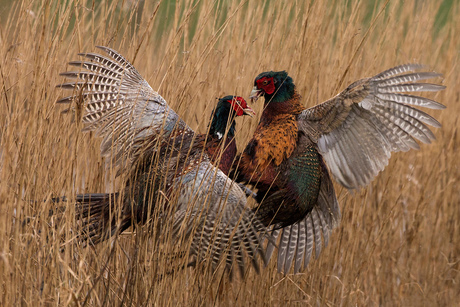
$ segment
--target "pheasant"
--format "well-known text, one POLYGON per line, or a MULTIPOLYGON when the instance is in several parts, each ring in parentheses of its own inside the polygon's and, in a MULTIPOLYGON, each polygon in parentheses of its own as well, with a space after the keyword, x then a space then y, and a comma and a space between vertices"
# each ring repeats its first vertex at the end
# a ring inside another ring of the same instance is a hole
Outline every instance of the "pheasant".
POLYGON ((305 109, 291 77, 284 71, 260 73, 256 78, 250 98, 255 101, 261 96, 265 98, 263 114, 254 134, 241 155, 237 170, 238 176, 237 180, 256 185, 258 206, 255 210, 257 216, 266 227, 271 227, 271 236, 267 246, 266 259, 270 259, 275 248, 275 243, 279 237, 277 271, 288 273, 294 262, 294 273, 298 272, 309 263, 314 244, 317 258, 322 248, 321 235, 327 247, 331 229, 338 225, 340 212, 330 174, 343 186, 350 190, 366 186, 388 163, 391 153, 420 148, 415 139, 428 144, 436 138, 427 125, 439 128, 441 124, 431 116, 410 105, 436 109, 446 108, 441 104, 427 98, 406 94, 411 92, 434 91, 443 90, 444 86, 418 81, 442 76, 438 73, 422 71, 423 66, 416 64, 408 64, 389 69, 373 77, 356 81, 335 97, 314 107, 305 109))
POLYGON ((205 143, 206 152, 213 162, 219 160, 218 168, 226 175, 228 175, 234 161, 237 151, 235 138, 236 124, 234 118, 237 116, 248 115, 252 117, 256 114, 253 109, 248 106, 246 101, 242 97, 234 96, 226 96, 219 99, 218 103, 212 114, 209 130, 208 137, 205 143), (227 125, 229 125, 227 136, 224 138, 227 129, 227 125))
POLYGON ((107 55, 88 53, 78 54, 86 60, 69 62, 71 66, 81 67, 82 71, 73 71, 60 74, 65 77, 78 79, 77 81, 61 84, 61 88, 74 90, 72 95, 58 100, 58 103, 75 104, 80 107, 84 131, 95 131, 98 136, 102 137, 101 152, 128 178, 122 191, 117 193, 86 194, 77 196, 76 218, 79 224, 77 237, 82 241, 95 244, 108 238, 119 234, 131 226, 142 225, 155 216, 159 217, 155 222, 157 228, 171 227, 172 237, 177 246, 185 236, 190 244, 189 256, 191 265, 208 257, 214 270, 222 261, 230 272, 235 259, 241 274, 244 270, 244 258, 248 255, 253 266, 258 270, 258 255, 264 256, 260 234, 265 228, 246 205, 246 193, 226 175, 233 161, 236 150, 234 138, 236 116, 255 114, 242 97, 228 96, 220 99, 213 113, 208 134, 198 134, 189 127, 150 86, 127 60, 114 50, 99 46, 107 55))

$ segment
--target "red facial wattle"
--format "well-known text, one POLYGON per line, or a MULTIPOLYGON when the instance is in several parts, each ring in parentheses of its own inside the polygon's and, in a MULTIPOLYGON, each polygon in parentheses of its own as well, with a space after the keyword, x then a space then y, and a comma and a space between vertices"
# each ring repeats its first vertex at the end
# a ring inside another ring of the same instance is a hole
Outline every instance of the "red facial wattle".
POLYGON ((257 87, 259 89, 263 90, 265 93, 270 95, 274 93, 275 91, 275 87, 273 77, 264 77, 256 81, 257 87))
POLYGON ((233 99, 228 101, 232 106, 235 112, 235 116, 250 115, 251 117, 256 114, 255 113, 252 108, 249 107, 244 99, 244 98, 237 96, 239 97, 234 97, 233 99))
MULTIPOLYGON (((229 101, 232 106, 236 116, 241 116, 244 114, 243 111, 242 101, 241 103, 242 98, 240 97, 235 97, 230 101, 229 101)), ((243 101, 244 103, 244 98, 243 101)))

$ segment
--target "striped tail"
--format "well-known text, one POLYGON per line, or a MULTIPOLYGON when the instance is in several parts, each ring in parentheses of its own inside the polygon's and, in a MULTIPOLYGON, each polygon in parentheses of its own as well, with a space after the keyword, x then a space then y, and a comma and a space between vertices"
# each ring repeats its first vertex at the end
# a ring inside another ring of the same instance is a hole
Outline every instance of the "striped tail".
MULTIPOLYGON (((85 244, 90 244, 94 245, 108 239, 121 233, 132 225, 131 210, 124 210, 117 212, 120 207, 118 193, 94 193, 90 194, 76 195, 75 212, 75 218, 77 223, 76 234, 77 240, 85 244)), ((55 202, 66 201, 65 197, 52 200, 55 202)))

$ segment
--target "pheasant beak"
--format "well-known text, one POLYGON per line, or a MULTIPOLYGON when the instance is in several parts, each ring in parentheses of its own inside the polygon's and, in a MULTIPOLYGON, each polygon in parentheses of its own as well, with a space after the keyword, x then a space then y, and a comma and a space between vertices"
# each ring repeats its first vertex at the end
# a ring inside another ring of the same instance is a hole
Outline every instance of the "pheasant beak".
POLYGON ((248 108, 243 109, 244 116, 245 115, 249 115, 250 117, 254 117, 252 116, 256 115, 256 113, 253 109, 248 106, 246 107, 248 108))
POLYGON ((263 92, 262 90, 257 88, 257 86, 253 86, 255 87, 253 88, 249 97, 250 98, 252 103, 256 102, 259 97, 263 94, 263 92))

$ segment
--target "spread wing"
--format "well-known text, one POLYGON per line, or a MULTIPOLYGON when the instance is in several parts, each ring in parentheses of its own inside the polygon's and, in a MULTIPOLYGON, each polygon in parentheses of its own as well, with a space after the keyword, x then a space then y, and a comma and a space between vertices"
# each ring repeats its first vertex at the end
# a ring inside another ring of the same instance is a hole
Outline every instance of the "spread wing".
POLYGON ((175 238, 192 238, 189 253, 199 261, 210 257, 213 269, 222 264, 226 267, 227 271, 231 273, 237 269, 232 266, 237 267, 240 275, 244 275, 248 259, 255 270, 259 273, 258 254, 265 261, 262 236, 265 232, 265 228, 252 211, 246 204, 247 200, 246 195, 237 183, 228 178, 224 173, 209 162, 201 162, 198 166, 184 175, 177 178, 173 185, 173 189, 179 192, 174 218, 173 233, 175 238))
MULTIPOLYGON (((156 142, 168 143, 168 140, 193 138, 194 133, 179 117, 159 94, 155 92, 128 61, 115 51, 106 47, 98 47, 107 53, 107 56, 91 53, 80 54, 86 60, 70 62, 70 65, 79 67, 83 70, 63 73, 64 77, 79 79, 74 82, 62 84, 58 87, 74 90, 71 96, 59 99, 58 103, 74 104, 76 111, 80 109, 84 130, 94 131, 102 138, 101 153, 110 157, 116 166, 128 167, 138 160, 142 150, 157 148, 156 142)), ((182 237, 191 238, 190 254, 200 260, 209 256, 214 269, 224 260, 227 269, 231 269, 235 261, 241 273, 245 271, 245 258, 249 257, 252 265, 258 270, 257 255, 264 255, 259 233, 266 230, 246 206, 246 196, 241 188, 216 167, 211 164, 206 156, 201 156, 202 150, 198 150, 201 158, 190 162, 184 170, 184 174, 176 176, 171 183, 173 188, 179 195, 175 209, 173 222, 174 226, 173 233, 176 239, 182 237)), ((176 165, 167 162, 166 171, 174 172, 176 165)))
POLYGON ((71 61, 69 65, 79 67, 81 71, 73 71, 62 73, 62 76, 78 80, 59 85, 58 87, 73 90, 72 95, 58 100, 57 103, 74 104, 73 108, 82 110, 81 119, 84 124, 84 131, 94 131, 102 138, 101 149, 102 155, 110 157, 115 166, 129 166, 137 159, 142 149, 146 143, 154 144, 160 138, 167 138, 173 133, 191 129, 179 117, 159 94, 153 90, 134 67, 125 58, 115 51, 107 47, 97 47, 106 52, 107 56, 94 53, 80 53, 86 59, 79 61, 71 61))
MULTIPOLYGON (((303 131, 314 142, 337 181, 350 190, 365 186, 387 165, 392 152, 403 151, 420 148, 416 140, 429 144, 435 137, 427 125, 438 127, 442 126, 437 120, 413 106, 440 109, 446 108, 437 102, 423 97, 406 94, 411 92, 438 91, 444 89, 444 86, 418 81, 442 76, 433 72, 415 72, 423 67, 413 63, 392 68, 371 78, 359 80, 335 97, 321 104, 304 111, 298 116, 299 130, 303 131)), ((322 247, 327 245, 331 230, 338 225, 340 218, 340 211, 332 183, 325 166, 318 199, 312 211, 297 223, 280 229, 275 226, 271 233, 271 240, 267 246, 267 261, 271 258, 276 246, 273 242, 279 242, 277 257, 278 271, 288 273, 294 263, 294 273, 298 272, 309 263, 314 247, 316 258, 320 254, 322 247)))
POLYGON ((392 152, 407 151, 412 148, 419 149, 418 140, 424 143, 429 143, 436 138, 427 125, 437 128, 441 126, 439 122, 431 116, 413 106, 424 107, 434 109, 442 109, 446 107, 437 102, 423 97, 407 94, 412 92, 437 91, 444 89, 442 85, 418 82, 423 80, 441 76, 437 73, 424 71, 418 72, 423 66, 416 64, 406 64, 389 69, 371 78, 359 80, 335 97, 321 104, 303 111, 298 117, 299 129, 305 132, 317 146, 320 153, 323 157, 336 180, 348 189, 354 189, 366 186, 387 164, 392 152))

